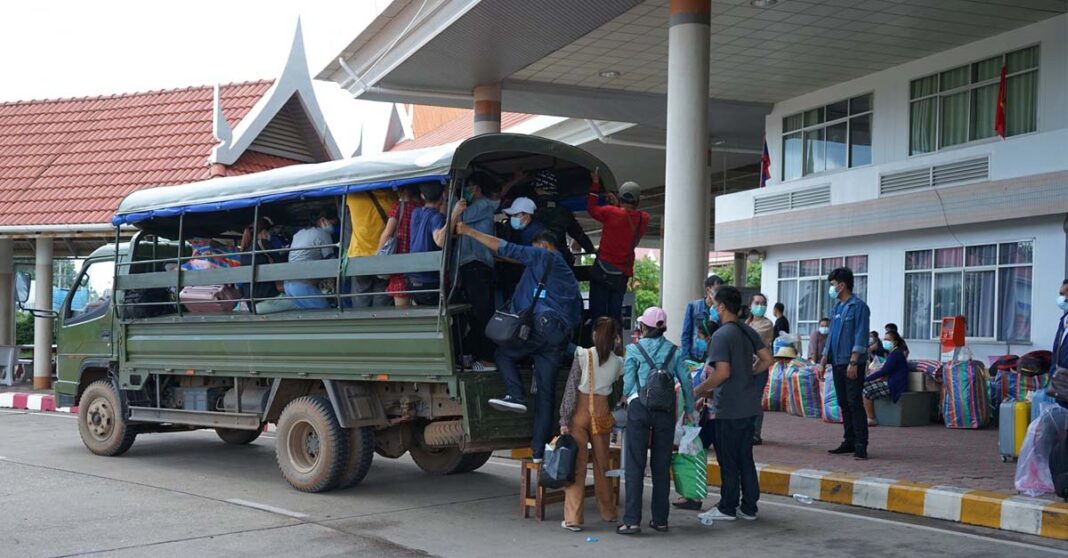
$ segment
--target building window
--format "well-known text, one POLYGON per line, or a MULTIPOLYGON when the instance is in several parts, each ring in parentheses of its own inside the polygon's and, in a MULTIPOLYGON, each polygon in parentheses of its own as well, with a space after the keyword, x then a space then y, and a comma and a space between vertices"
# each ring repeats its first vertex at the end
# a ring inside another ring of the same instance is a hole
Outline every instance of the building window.
POLYGON ((1001 68, 1004 64, 1007 73, 1005 107, 1006 137, 1036 131, 1036 109, 1038 74, 1038 46, 1032 46, 910 81, 910 155, 917 155, 994 136, 1001 68))
POLYGON ((1033 248, 1033 241, 1025 241, 911 251, 905 255, 905 313, 904 336, 911 339, 930 339, 939 337, 942 317, 965 315, 967 337, 1012 342, 1030 342, 1033 248))
POLYGON ((854 272, 854 293, 862 299, 866 299, 868 276, 868 257, 864 255, 785 261, 779 263, 778 300, 786 306, 784 314, 791 323, 793 332, 802 336, 809 336, 816 328, 821 317, 830 317, 835 303, 828 295, 826 278, 834 268, 846 266, 854 272))
POLYGON ((783 119, 783 149, 782 180, 788 180, 825 171, 871 164, 872 114, 872 94, 867 94, 788 116, 783 119))

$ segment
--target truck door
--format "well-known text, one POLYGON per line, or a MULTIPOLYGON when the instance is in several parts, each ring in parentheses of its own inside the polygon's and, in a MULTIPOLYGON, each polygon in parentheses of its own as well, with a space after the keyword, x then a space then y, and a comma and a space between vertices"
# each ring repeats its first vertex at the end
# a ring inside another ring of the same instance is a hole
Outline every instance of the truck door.
POLYGON ((98 364, 105 368, 112 355, 112 298, 114 275, 114 260, 110 257, 86 260, 78 278, 65 300, 59 316, 59 326, 56 333, 58 382, 56 388, 57 393, 76 396, 81 372, 86 365, 98 364))

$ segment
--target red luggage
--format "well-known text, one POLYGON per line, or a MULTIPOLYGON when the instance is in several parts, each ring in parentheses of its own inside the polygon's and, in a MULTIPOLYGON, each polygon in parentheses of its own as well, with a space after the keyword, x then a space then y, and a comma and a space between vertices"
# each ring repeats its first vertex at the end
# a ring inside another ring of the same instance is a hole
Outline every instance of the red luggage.
POLYGON ((189 313, 223 313, 232 312, 241 296, 240 290, 230 285, 210 285, 208 286, 186 286, 181 291, 179 297, 181 303, 189 313))

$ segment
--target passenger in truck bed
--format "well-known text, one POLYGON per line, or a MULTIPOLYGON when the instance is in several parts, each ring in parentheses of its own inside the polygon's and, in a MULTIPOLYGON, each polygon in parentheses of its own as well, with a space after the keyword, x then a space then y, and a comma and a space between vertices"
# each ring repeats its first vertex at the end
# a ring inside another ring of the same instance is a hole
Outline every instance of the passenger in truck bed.
MULTIPOLYGON (((334 240, 331 234, 338 221, 336 215, 323 210, 314 215, 310 225, 294 234, 289 255, 289 262, 313 261, 333 258, 335 254, 334 240)), ((331 307, 328 299, 324 298, 319 288, 317 279, 302 279, 284 281, 284 290, 286 295, 292 297, 316 297, 314 298, 293 298, 295 306, 302 309, 323 309, 331 307)))

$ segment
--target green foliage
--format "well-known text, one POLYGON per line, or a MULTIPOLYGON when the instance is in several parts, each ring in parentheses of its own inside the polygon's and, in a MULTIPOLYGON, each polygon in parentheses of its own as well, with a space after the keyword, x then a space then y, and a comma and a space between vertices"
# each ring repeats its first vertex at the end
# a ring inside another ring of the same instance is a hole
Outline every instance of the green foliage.
POLYGON ((29 312, 16 312, 16 345, 29 345, 33 344, 34 336, 34 318, 29 312))
POLYGON ((635 295, 635 302, 634 315, 639 315, 651 306, 656 306, 660 304, 661 271, 659 265, 652 259, 647 257, 635 262, 634 275, 631 280, 630 286, 635 295))
MULTIPOLYGON (((745 287, 760 288, 761 286, 762 261, 755 262, 747 261, 746 283, 745 287)), ((727 285, 734 285, 733 271, 734 273, 733 265, 719 266, 710 271, 722 278, 727 285)))

